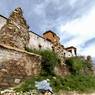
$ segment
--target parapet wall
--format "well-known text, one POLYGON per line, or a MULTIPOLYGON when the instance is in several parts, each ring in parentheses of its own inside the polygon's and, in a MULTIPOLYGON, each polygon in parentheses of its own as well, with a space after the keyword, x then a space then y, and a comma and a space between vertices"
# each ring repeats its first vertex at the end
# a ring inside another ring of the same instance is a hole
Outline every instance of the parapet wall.
POLYGON ((53 44, 47 40, 37 34, 33 32, 29 32, 30 40, 29 38, 28 48, 32 49, 41 50, 52 50, 52 48, 53 44))

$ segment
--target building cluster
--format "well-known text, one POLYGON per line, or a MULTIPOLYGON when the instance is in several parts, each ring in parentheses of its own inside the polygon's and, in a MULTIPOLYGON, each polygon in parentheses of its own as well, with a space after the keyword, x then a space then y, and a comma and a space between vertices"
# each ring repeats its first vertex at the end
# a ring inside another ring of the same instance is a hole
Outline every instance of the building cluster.
POLYGON ((43 49, 41 50, 45 49, 43 50, 47 49, 52 50, 56 53, 57 53, 60 59, 61 59, 61 63, 64 63, 64 58, 72 57, 77 55, 76 51, 77 53, 77 51, 75 47, 73 46, 68 47, 66 48, 60 43, 60 39, 55 33, 50 30, 48 32, 47 30, 44 34, 43 32, 43 36, 39 36, 39 35, 31 31, 29 32, 30 38, 28 46, 31 50, 31 48, 34 49, 40 50, 43 49))
MULTIPOLYGON (((64 63, 64 58, 73 57, 71 56, 76 56, 77 54, 77 49, 73 46, 72 46, 65 48, 64 45, 63 46, 60 42, 60 39, 55 33, 50 30, 45 32, 44 34, 43 32, 43 36, 41 36, 31 31, 27 31, 30 33, 24 32, 28 30, 25 30, 29 28, 28 27, 25 23, 25 20, 24 22, 22 17, 22 19, 18 19, 20 18, 18 11, 20 11, 21 15, 22 14, 22 10, 19 10, 19 7, 17 10, 14 10, 16 11, 11 14, 9 18, 3 17, 5 16, 0 15, 0 31, 2 27, 7 23, 9 24, 7 25, 10 29, 8 30, 6 31, 10 31, 10 32, 11 35, 11 32, 15 32, 14 33, 15 37, 14 35, 13 38, 11 37, 8 37, 9 35, 9 34, 5 37, 5 33, 3 28, 3 33, 1 34, 3 34, 0 40, 1 40, 0 43, 4 42, 2 43, 7 44, 12 44, 11 45, 14 43, 13 47, 14 46, 16 46, 18 48, 18 46, 20 46, 19 48, 22 49, 24 48, 22 47, 27 47, 31 49, 44 50, 48 49, 53 51, 58 54, 58 55, 62 62, 60 63, 64 63), (6 37, 11 38, 10 39, 12 38, 12 39, 13 43, 10 40, 9 43, 8 42, 7 38, 6 37), (21 41, 21 45, 16 44, 19 43, 16 41, 21 41), (23 26, 23 22, 26 25, 24 26, 23 26), (13 29, 12 31, 9 30, 12 28, 13 29), (23 31, 23 34, 22 32, 20 36, 20 33, 22 31, 23 31), (17 14, 18 14, 17 16, 19 17, 15 17, 16 15, 17 14), (19 21, 22 22, 22 24, 20 23, 19 22, 19 21), (20 32, 16 32, 17 31, 19 31, 20 29, 20 32), (27 46, 24 45, 27 43, 27 46), (16 26, 17 28, 14 27, 16 26), (27 39, 28 38, 30 39, 27 39)), ((7 29, 7 27, 5 28, 7 29)))

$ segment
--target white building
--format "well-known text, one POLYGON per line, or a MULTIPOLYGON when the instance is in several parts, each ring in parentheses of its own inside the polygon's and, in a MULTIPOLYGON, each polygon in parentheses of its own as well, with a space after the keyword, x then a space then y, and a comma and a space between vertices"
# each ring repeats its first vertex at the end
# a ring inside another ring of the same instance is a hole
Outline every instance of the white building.
POLYGON ((52 50, 52 48, 53 44, 49 41, 47 40, 35 33, 30 31, 29 33, 30 37, 29 44, 28 43, 28 48, 33 49, 34 49, 41 50, 39 49, 46 50, 47 49, 52 50))
POLYGON ((67 57, 72 57, 74 55, 72 53, 64 49, 63 53, 64 51, 64 56, 67 57))
POLYGON ((65 48, 65 49, 73 55, 71 56, 77 56, 77 49, 73 46, 72 46, 65 48))
MULTIPOLYGON (((38 50, 42 49, 43 50, 48 50, 46 49, 52 50, 53 48, 52 47, 54 46, 52 42, 51 40, 51 42, 47 40, 41 36, 40 36, 37 34, 31 31, 29 33, 30 37, 29 44, 28 43, 28 48, 33 49, 37 49, 38 50)), ((61 47, 61 45, 56 46, 58 47, 55 46, 56 53, 57 52, 58 52, 61 58, 62 57, 69 57, 76 56, 76 48, 72 46, 70 47, 66 47, 68 48, 61 47)), ((0 29, 6 24, 7 20, 7 18, 1 15, 0 16, 0 29)), ((46 36, 50 38, 52 36, 46 36)), ((57 37, 56 38, 57 40, 57 37)))

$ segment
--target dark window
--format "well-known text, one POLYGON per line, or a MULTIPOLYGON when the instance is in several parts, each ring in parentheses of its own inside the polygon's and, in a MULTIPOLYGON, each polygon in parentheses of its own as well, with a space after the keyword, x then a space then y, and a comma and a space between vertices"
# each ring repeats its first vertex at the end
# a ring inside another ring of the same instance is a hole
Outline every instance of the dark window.
POLYGON ((52 45, 52 49, 54 52, 54 47, 52 45))
POLYGON ((72 50, 68 50, 68 51, 72 53, 72 50))
POLYGON ((65 57, 65 52, 64 55, 65 57))
POLYGON ((39 44, 39 45, 40 50, 42 46, 39 44))
POLYGON ((47 38, 46 41, 47 39, 50 43, 51 41, 51 40, 47 38))

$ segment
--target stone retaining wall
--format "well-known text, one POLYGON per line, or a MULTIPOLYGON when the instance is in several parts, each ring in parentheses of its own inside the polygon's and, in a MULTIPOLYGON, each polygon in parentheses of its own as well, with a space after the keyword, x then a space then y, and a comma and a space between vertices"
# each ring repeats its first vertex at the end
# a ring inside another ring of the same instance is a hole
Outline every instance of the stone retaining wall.
POLYGON ((25 51, 13 48, 14 47, 9 47, 4 45, 0 45, 0 88, 4 88, 14 86, 18 84, 24 80, 25 79, 31 76, 38 75, 40 71, 41 56, 31 53, 29 53, 25 51))

